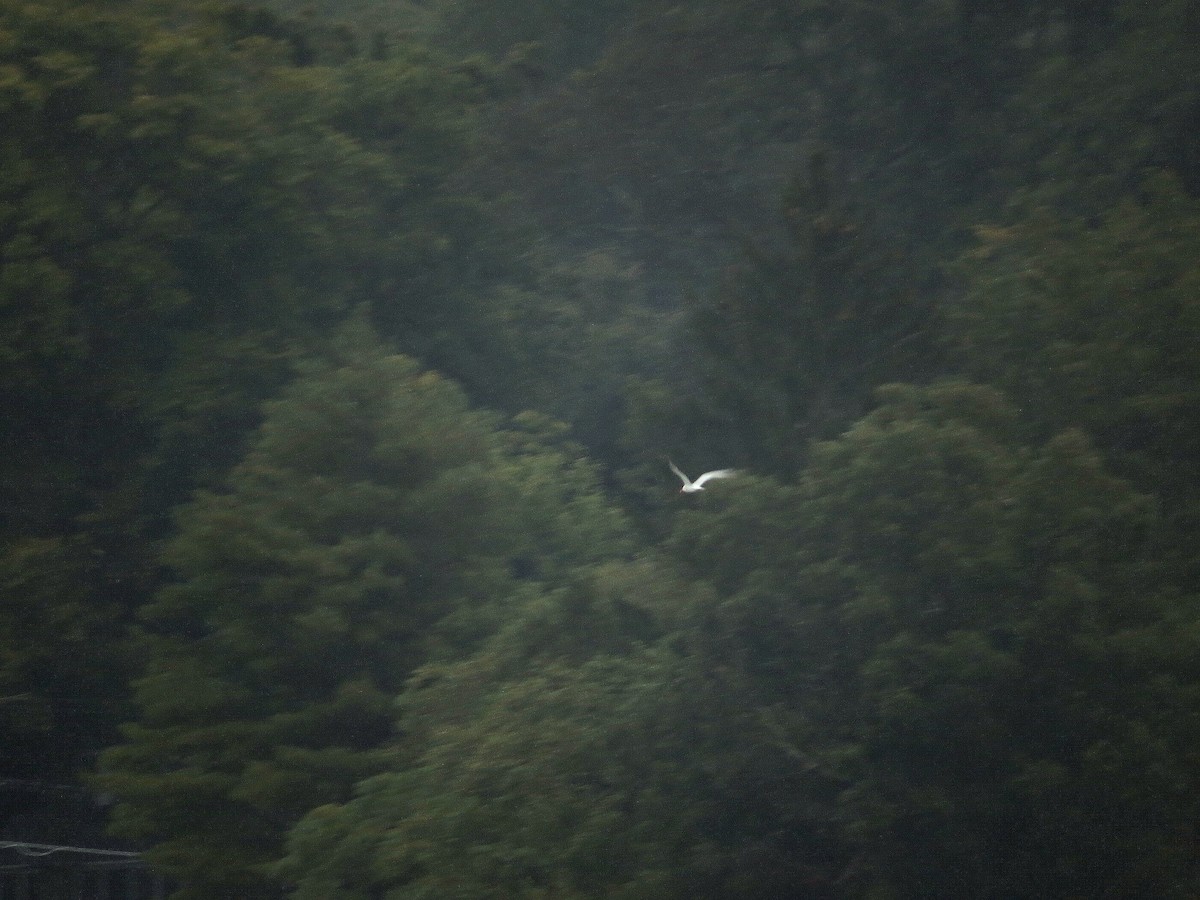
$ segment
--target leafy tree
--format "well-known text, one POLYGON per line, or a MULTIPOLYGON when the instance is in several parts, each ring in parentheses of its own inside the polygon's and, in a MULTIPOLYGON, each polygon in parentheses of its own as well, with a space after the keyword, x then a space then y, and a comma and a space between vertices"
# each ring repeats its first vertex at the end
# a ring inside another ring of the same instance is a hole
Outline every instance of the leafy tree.
POLYGON ((111 715, 121 704, 118 636, 151 577, 145 538, 138 533, 153 505, 138 483, 143 456, 154 446, 153 385, 172 361, 170 352, 189 305, 204 306, 188 289, 188 266, 223 272, 236 268, 228 257, 187 255, 199 245, 192 229, 216 196, 226 203, 221 228, 234 233, 232 210, 247 197, 222 181, 206 149, 228 134, 229 120, 203 101, 219 92, 231 58, 191 34, 166 28, 139 6, 0 3, 0 103, 5 121, 0 151, 0 379, 7 388, 0 400, 0 445, 5 459, 0 481, 6 566, 27 565, 28 572, 6 579, 4 603, 21 627, 5 631, 4 653, 18 660, 5 674, 14 695, 37 697, 41 726, 17 740, 5 771, 29 774, 30 754, 47 776, 67 778, 112 731, 111 715), (53 649, 58 638, 73 652, 53 649))
POLYGON ((1038 44, 1027 78, 1010 100, 1005 115, 1012 138, 1004 157, 1013 191, 1035 194, 1072 215, 1097 215, 1111 206, 1112 199, 1137 190, 1148 168, 1173 171, 1192 196, 1200 185, 1200 159, 1189 136, 1197 103, 1197 61, 1191 49, 1196 41, 1200 9, 1194 0, 1179 0, 1149 5, 1130 0, 1110 0, 1097 4, 1064 3, 1047 17, 1047 39, 1038 44))
MULTIPOLYGON (((350 803, 317 808, 293 830, 284 867, 298 882, 297 897, 543 897, 752 897, 764 883, 744 879, 721 851, 725 837, 745 848, 775 822, 758 816, 771 800, 732 810, 724 802, 725 793, 750 774, 756 740, 777 743, 752 710, 738 709, 721 673, 707 672, 663 637, 676 629, 710 596, 704 588, 681 583, 651 560, 610 564, 582 573, 564 589, 529 599, 474 659, 420 669, 403 698, 407 737, 390 772, 363 783, 350 803)), ((813 848, 798 850, 773 885, 784 891, 805 885, 813 848)), ((801 780, 773 785, 778 790, 796 789, 801 780)))
POLYGON ((538 0, 534 2, 492 3, 475 0, 441 0, 433 5, 437 23, 433 39, 449 44, 460 52, 485 52, 498 60, 534 45, 541 66, 555 73, 566 73, 586 66, 602 51, 611 35, 627 22, 637 5, 633 0, 607 0, 583 5, 562 0, 538 0))
POLYGON ((1192 462, 1200 450, 1200 437, 1189 411, 1195 407, 1200 380, 1194 349, 1200 336, 1195 296, 1200 208, 1171 174, 1150 174, 1139 194, 1118 199, 1102 216, 1092 220, 1061 216, 1045 206, 1014 217, 1011 226, 979 228, 979 243, 959 266, 968 286, 960 299, 946 306, 955 352, 965 369, 1006 389, 1021 404, 1041 435, 1068 425, 1085 429, 1117 470, 1160 500, 1169 524, 1161 539, 1174 545, 1180 586, 1195 577, 1196 487, 1192 462))
MULTIPOLYGON (((0 145, 0 259, 0 320, 5 323, 0 375, 15 389, 4 398, 7 446, 42 441, 74 476, 72 488, 107 490, 153 453, 157 481, 175 480, 174 503, 190 490, 194 465, 206 474, 230 464, 259 404, 288 377, 290 360, 355 302, 368 301, 411 351, 448 365, 462 359, 444 348, 473 312, 461 300, 471 291, 461 270, 448 287, 449 259, 462 257, 481 221, 477 204, 444 187, 468 143, 474 89, 467 74, 416 48, 398 48, 388 61, 348 60, 337 66, 295 64, 288 31, 269 16, 219 5, 194 12, 124 4, 0 5, 0 52, 6 75, 0 97, 7 123, 0 145), (224 383, 199 348, 242 361, 224 383), (160 429, 189 433, 190 460, 174 434, 157 447, 160 429)), ((86 505, 76 494, 50 506, 72 515, 86 505)))
POLYGON ((104 580, 104 564, 84 541, 26 537, 10 539, 0 548, 0 633, 6 636, 0 647, 0 740, 3 746, 3 770, 5 777, 65 783, 92 764, 103 743, 113 738, 111 723, 126 710, 122 704, 124 680, 130 674, 120 652, 124 623, 120 611, 96 601, 89 582, 104 580))
MULTIPOLYGON (((104 668, 111 638, 156 587, 155 546, 171 529, 168 512, 199 484, 214 485, 245 450, 243 440, 260 422, 260 404, 291 376, 295 365, 356 300, 370 301, 411 347, 434 354, 456 327, 438 296, 462 298, 428 272, 448 270, 449 234, 477 221, 477 206, 444 187, 469 138, 470 79, 425 52, 397 49, 387 61, 296 57, 306 33, 298 24, 219 5, 192 10, 142 4, 52 3, 0 3, 0 274, 0 439, 5 461, 0 478, 0 539, 19 557, 40 541, 61 547, 79 581, 62 599, 96 611, 95 665, 104 668)), ((35 592, 10 598, 49 626, 59 614, 35 592)), ((61 742, 43 749, 54 772, 79 761, 79 749, 61 742)), ((54 718, 71 716, 69 691, 62 691, 54 718)), ((12 683, 15 695, 37 690, 37 685, 12 683)), ((471 318, 460 302, 459 322, 471 318)))
POLYGON ((1199 876, 1188 853, 1195 815, 1195 596, 1181 596, 1164 574, 1154 537, 1161 524, 1152 500, 1112 474, 1083 433, 1071 429, 1032 445, 1018 413, 997 390, 946 381, 924 389, 897 385, 881 390, 879 407, 835 441, 820 443, 798 484, 747 475, 680 515, 668 547, 701 583, 677 580, 653 562, 603 568, 574 588, 530 598, 472 659, 421 670, 404 695, 408 733, 389 772, 361 785, 356 800, 315 810, 294 830, 285 866, 304 896, 606 896, 651 897, 872 896, 1189 895, 1199 876))
POLYGON ((827 170, 818 154, 807 177, 793 186, 785 202, 784 247, 747 248, 747 258, 707 300, 697 305, 690 322, 696 355, 676 365, 672 380, 659 389, 652 382, 636 387, 627 440, 634 447, 664 450, 699 443, 713 456, 748 463, 753 469, 789 479, 804 465, 810 441, 833 437, 866 411, 875 385, 898 379, 921 379, 937 371, 937 320, 932 287, 920 285, 916 274, 831 197, 827 170))
POLYGON ((616 30, 593 66, 542 89, 531 88, 506 103, 494 117, 487 172, 507 184, 520 184, 534 215, 576 253, 581 245, 610 244, 644 265, 655 291, 678 301, 681 285, 711 279, 737 248, 737 239, 769 220, 795 166, 816 147, 826 150, 834 192, 855 207, 870 205, 879 235, 925 269, 935 266, 964 209, 995 195, 992 186, 1005 103, 1032 62, 1022 43, 1038 25, 1040 4, 1011 4, 971 18, 979 4, 868 2, 849 4, 819 2, 742 4, 715 0, 684 5, 651 0, 631 5, 632 25, 616 30))
POLYGON ((905 896, 1144 895, 1187 896, 1198 876, 1186 853, 1193 809, 1195 717, 1187 712, 1198 689, 1194 668, 1178 654, 1194 642, 1196 605, 1165 578, 1153 535, 1161 526, 1152 501, 1110 472, 1080 431, 1063 431, 1040 446, 1027 446, 1014 408, 993 390, 947 382, 925 390, 896 386, 881 392, 882 405, 838 440, 819 445, 798 488, 780 491, 749 484, 718 508, 683 517, 673 543, 698 573, 717 583, 726 597, 708 642, 719 659, 745 673, 746 704, 766 711, 803 761, 843 786, 823 801, 851 863, 826 876, 854 890, 905 896))
POLYGON ((345 333, 328 359, 308 365, 303 376, 272 404, 246 458, 233 469, 225 491, 202 493, 179 513, 180 535, 170 542, 165 559, 176 577, 143 609, 146 673, 134 682, 139 718, 124 728, 125 742, 106 752, 98 782, 119 796, 115 828, 154 843, 149 857, 184 883, 180 896, 271 896, 275 891, 267 869, 287 828, 311 807, 344 798, 352 784, 381 768, 392 733, 392 699, 413 667, 432 656, 463 652, 496 622, 521 566, 536 574, 542 554, 585 559, 621 546, 623 523, 587 495, 595 475, 562 453, 538 448, 536 422, 509 437, 507 452, 493 433, 493 419, 469 411, 461 392, 446 380, 383 348, 360 322, 345 333))

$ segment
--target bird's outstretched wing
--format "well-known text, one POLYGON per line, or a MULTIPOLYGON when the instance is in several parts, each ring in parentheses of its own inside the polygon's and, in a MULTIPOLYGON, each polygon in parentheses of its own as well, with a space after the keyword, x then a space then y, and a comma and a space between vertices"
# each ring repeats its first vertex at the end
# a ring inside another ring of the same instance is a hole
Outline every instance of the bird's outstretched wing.
POLYGON ((692 483, 682 471, 668 458, 668 464, 673 473, 680 478, 684 486, 686 486, 692 483))
POLYGON ((737 474, 735 469, 722 469, 708 472, 701 475, 694 481, 694 486, 698 488, 702 486, 707 481, 711 479, 716 479, 732 477, 737 474))

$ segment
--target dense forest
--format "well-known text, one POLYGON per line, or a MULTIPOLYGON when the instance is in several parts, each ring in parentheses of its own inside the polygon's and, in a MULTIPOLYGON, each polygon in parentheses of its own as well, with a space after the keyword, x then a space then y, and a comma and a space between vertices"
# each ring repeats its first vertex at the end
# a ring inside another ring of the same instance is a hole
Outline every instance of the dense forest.
MULTIPOLYGON (((1198 0, 794 0, 348 0, 180 3, 176 0, 0 0, 0 784, 81 785, 109 801, 105 827, 194 900, 945 898, 1195 898, 1200 890, 1200 10, 1198 0), (682 494, 667 458, 690 474, 731 466, 738 474, 682 494)), ((70 839, 70 832, 16 833, 15 801, 0 792, 5 839, 70 839)))

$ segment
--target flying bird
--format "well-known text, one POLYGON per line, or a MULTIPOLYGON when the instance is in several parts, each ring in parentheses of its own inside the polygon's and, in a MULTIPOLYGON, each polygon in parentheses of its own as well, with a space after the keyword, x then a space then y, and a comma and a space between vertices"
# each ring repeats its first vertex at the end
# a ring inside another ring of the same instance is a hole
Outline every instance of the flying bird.
POLYGON ((727 478, 736 475, 736 469, 723 469, 706 472, 698 477, 695 481, 690 480, 668 457, 668 464, 673 472, 680 478, 683 483, 681 493, 690 493, 704 490, 703 484, 711 479, 727 478))

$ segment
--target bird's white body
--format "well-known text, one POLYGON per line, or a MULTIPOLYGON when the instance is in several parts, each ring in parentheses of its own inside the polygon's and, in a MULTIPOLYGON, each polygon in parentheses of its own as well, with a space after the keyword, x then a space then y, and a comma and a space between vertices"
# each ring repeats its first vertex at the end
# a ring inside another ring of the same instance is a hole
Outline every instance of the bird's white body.
POLYGON ((681 493, 691 493, 704 490, 704 483, 710 480, 732 477, 737 473, 735 469, 723 469, 706 472, 693 481, 688 478, 669 458, 668 464, 673 472, 680 478, 683 483, 681 493))

